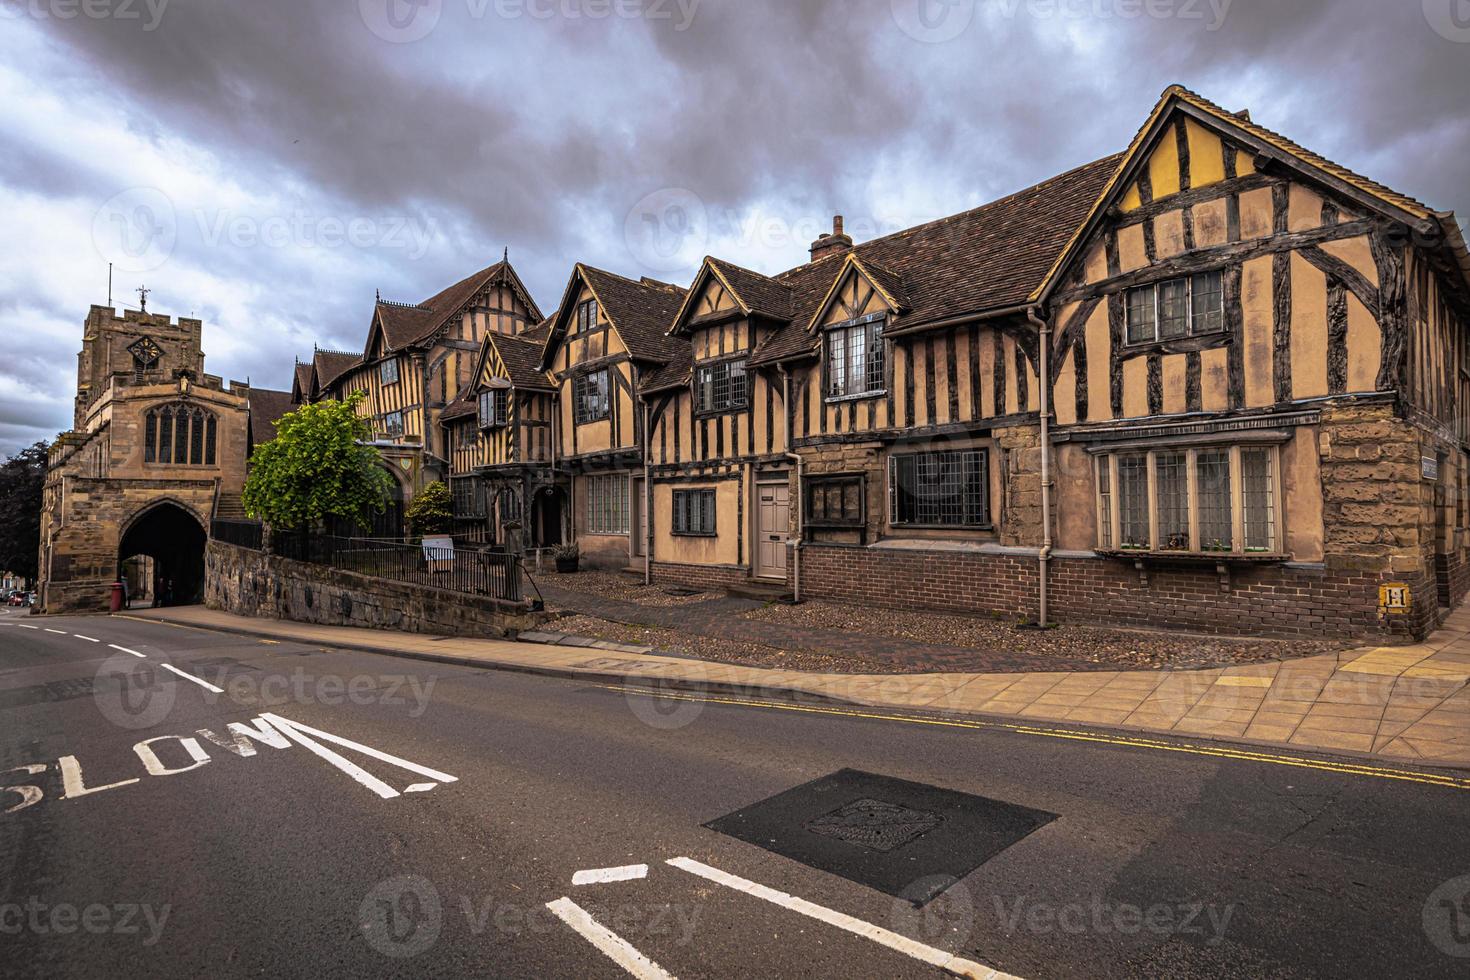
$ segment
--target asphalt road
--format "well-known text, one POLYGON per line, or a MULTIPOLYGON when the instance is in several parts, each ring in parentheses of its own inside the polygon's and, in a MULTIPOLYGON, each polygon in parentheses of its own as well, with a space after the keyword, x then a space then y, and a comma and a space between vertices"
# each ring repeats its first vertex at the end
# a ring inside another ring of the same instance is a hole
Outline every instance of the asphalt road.
POLYGON ((1470 790, 1410 774, 1333 772, 1331 757, 1231 758, 1136 745, 860 716, 864 712, 730 703, 731 698, 661 698, 578 682, 279 643, 123 619, 34 617, 0 612, 0 774, 0 973, 8 977, 381 976, 936 976, 970 961, 1020 977, 1135 976, 1461 976, 1470 965, 1470 790), (851 804, 813 821, 783 803, 741 840, 703 825, 844 769, 923 784, 878 783, 861 802, 820 796, 816 805, 851 804), (966 868, 967 848, 1007 829, 1015 807, 1040 812, 1034 829, 966 868), (576 872, 647 865, 646 876, 574 885, 576 872), (948 810, 929 786, 1007 803, 948 810), (922 908, 892 893, 919 895, 948 886, 922 908), (801 860, 772 853, 795 840, 801 860), (852 879, 887 873, 880 888, 852 879), (960 872, 935 885, 935 866, 960 872))

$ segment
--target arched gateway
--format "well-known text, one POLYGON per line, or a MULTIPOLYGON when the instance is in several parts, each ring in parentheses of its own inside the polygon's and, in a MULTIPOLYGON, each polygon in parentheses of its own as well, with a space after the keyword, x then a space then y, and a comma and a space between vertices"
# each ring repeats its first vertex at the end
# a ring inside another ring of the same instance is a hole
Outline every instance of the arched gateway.
POLYGON ((204 555, 207 535, 200 518, 187 508, 171 500, 162 500, 144 507, 127 525, 121 537, 117 556, 119 565, 131 558, 142 555, 152 558, 153 576, 151 591, 157 604, 169 605, 190 604, 202 601, 204 588, 204 555))

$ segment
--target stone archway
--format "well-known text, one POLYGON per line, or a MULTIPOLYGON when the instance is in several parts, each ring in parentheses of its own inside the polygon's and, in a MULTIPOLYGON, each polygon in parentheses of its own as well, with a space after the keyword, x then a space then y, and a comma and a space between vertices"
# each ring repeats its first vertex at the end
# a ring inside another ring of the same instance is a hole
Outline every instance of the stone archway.
POLYGON ((153 591, 155 604, 164 605, 194 604, 202 601, 204 590, 204 556, 207 534, 200 520, 189 508, 169 499, 150 504, 131 518, 121 538, 117 557, 119 568, 123 562, 140 554, 153 558, 154 578, 153 591))

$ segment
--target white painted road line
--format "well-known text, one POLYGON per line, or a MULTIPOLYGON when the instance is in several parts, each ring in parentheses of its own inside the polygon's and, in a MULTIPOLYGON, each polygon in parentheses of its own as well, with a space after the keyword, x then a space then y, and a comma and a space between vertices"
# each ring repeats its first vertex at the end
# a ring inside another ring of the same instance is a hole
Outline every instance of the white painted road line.
POLYGON ((61 635, 66 635, 66 631, 50 628, 45 628, 45 631, 49 633, 61 635))
POLYGON ((109 644, 109 648, 141 658, 146 658, 146 655, 137 651, 114 644, 109 644))
MULTIPOLYGON (((288 737, 330 763, 384 799, 399 797, 399 791, 333 750, 319 743, 312 736, 341 745, 378 759, 445 783, 457 782, 457 777, 422 766, 358 743, 270 713, 263 713, 261 717, 288 737)), ((419 792, 431 789, 433 785, 415 784, 408 791, 419 792)))
POLYGON ((71 634, 76 638, 82 639, 86 641, 96 643, 101 641, 94 638, 80 634, 75 634, 71 634))
POLYGON ((165 669, 202 687, 211 692, 217 694, 224 694, 223 689, 179 669, 166 663, 160 665, 165 669))
POLYGON ((673 976, 622 938, 598 923, 583 909, 569 898, 564 897, 545 905, 560 919, 631 975, 642 980, 674 980, 673 976))
POLYGON ((16 624, 19 628, 23 628, 33 630, 37 630, 40 628, 34 625, 22 624, 16 624))
POLYGON ((669 858, 666 863, 690 873, 863 937, 899 952, 959 976, 985 980, 1019 980, 1012 976, 845 914, 734 875, 686 857, 669 858))
POLYGON ((633 865, 595 869, 579 870, 573 875, 572 882, 574 886, 621 881, 645 878, 648 872, 648 866, 644 864, 633 865))

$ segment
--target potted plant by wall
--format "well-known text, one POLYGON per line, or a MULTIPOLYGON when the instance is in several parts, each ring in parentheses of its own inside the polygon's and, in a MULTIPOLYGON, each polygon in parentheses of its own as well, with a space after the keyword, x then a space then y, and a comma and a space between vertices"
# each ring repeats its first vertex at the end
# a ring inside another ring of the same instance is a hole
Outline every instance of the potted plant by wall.
POLYGON ((552 550, 552 556, 555 562, 556 572, 561 573, 569 573, 578 571, 580 555, 580 550, 578 544, 572 543, 555 546, 552 550))

